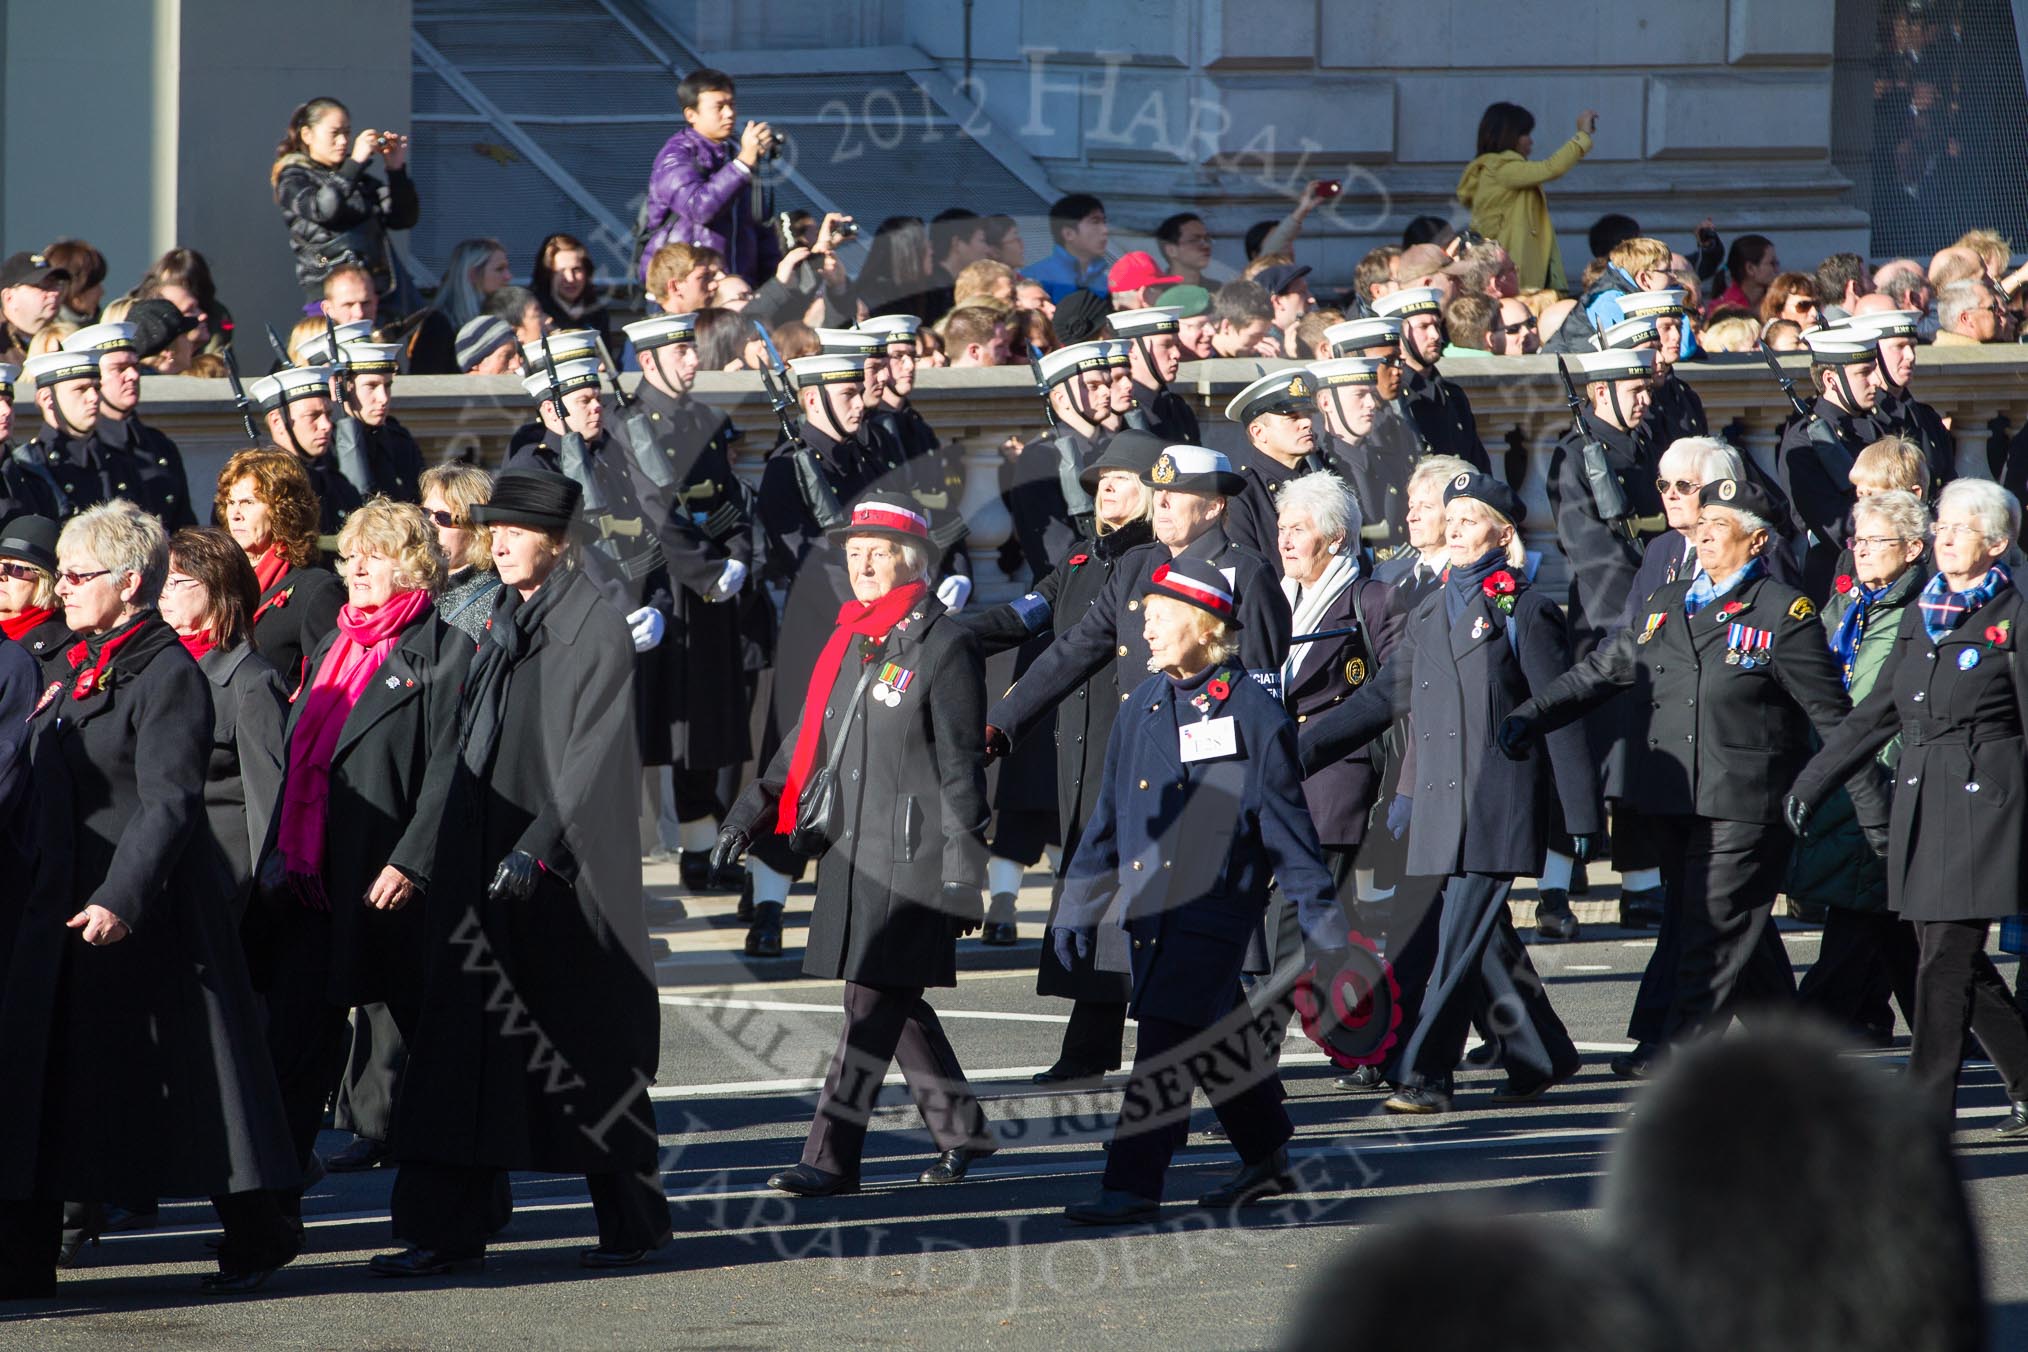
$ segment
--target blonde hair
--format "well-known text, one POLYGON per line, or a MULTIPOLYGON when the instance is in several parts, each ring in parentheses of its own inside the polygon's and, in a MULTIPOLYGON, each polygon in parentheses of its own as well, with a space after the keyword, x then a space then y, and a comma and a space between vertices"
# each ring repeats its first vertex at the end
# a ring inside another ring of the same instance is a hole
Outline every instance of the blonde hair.
POLYGON ((981 258, 969 264, 959 272, 953 282, 954 308, 980 297, 992 297, 996 286, 1004 280, 1011 289, 1019 277, 1014 269, 1004 263, 994 259, 981 258))
POLYGON ((1848 474, 1849 481, 1856 487, 1883 491, 1906 491, 1920 498, 1926 493, 1930 468, 1923 452, 1912 440, 1898 436, 1889 436, 1875 441, 1861 450, 1848 474))
POLYGON ((138 298, 130 295, 117 298, 105 305, 100 316, 100 322, 111 323, 124 321, 138 298))
POLYGON ((1157 593, 1148 597, 1145 604, 1151 606, 1158 602, 1168 602, 1187 611, 1191 621, 1194 636, 1204 646, 1209 666, 1215 667, 1232 661, 1239 649, 1225 621, 1200 607, 1173 597, 1157 593))
MULTIPOLYGON (((1138 508, 1131 520, 1139 522, 1151 521, 1154 496, 1154 490, 1130 470, 1108 469, 1101 472, 1094 485, 1093 494, 1108 474, 1123 475, 1131 480, 1137 493, 1138 508)), ((1098 521, 1096 528, 1100 534, 1108 534, 1120 528, 1106 525, 1103 521, 1098 521)))
POLYGON ((324 337, 327 333, 326 318, 321 315, 314 317, 308 317, 298 320, 291 330, 286 345, 289 358, 294 365, 301 366, 306 364, 303 354, 303 345, 312 339, 324 337))
MULTIPOLYGON (((1497 528, 1505 527, 1510 533, 1504 552, 1506 564, 1510 569, 1524 567, 1526 560, 1526 548, 1520 532, 1508 518, 1479 498, 1462 499, 1469 507, 1480 513, 1497 528)), ((1452 563, 1468 562, 1452 559, 1452 563)))
POLYGON ((117 499, 90 508, 71 518, 62 528, 57 546, 60 553, 67 547, 84 551, 103 568, 118 576, 132 571, 140 577, 140 587, 132 604, 139 608, 155 605, 169 566, 167 533, 159 520, 126 499, 117 499))
POLYGON ((1293 255, 1287 252, 1278 251, 1258 255, 1247 264, 1241 274, 1241 280, 1253 281, 1263 272, 1272 267, 1293 265, 1295 261, 1293 255))
POLYGON ((349 558, 361 549, 382 555, 395 561, 394 588, 399 591, 422 590, 435 597, 443 588, 446 574, 445 562, 438 548, 434 529, 419 507, 408 503, 398 503, 378 494, 346 518, 338 535, 338 554, 349 558))
POLYGON ((57 321, 46 325, 31 338, 25 349, 25 356, 35 356, 61 351, 63 339, 78 331, 79 326, 57 321))
POLYGON ((1626 240, 1613 248, 1607 256, 1610 263, 1638 281, 1638 272, 1653 270, 1668 270, 1670 262, 1671 250, 1665 242, 1654 238, 1637 236, 1626 240))
POLYGON ((461 528, 471 533, 473 537, 462 559, 446 560, 451 569, 468 568, 489 572, 493 567, 491 548, 492 533, 489 526, 471 521, 471 508, 489 501, 493 482, 491 474, 473 465, 454 463, 429 467, 418 480, 418 496, 425 499, 434 491, 441 495, 461 521, 461 528))
POLYGON ((1701 337, 1701 344, 1707 352, 1750 352, 1754 350, 1758 327, 1755 321, 1742 315, 1735 315, 1709 323, 1701 337))
POLYGON ((1954 247, 1969 249, 1978 256, 1988 272, 1995 278, 2002 277, 2007 273, 2012 251, 2009 242, 1996 231, 1989 229, 1969 229, 1956 241, 1954 247))
POLYGON ((704 251, 700 247, 679 242, 662 245, 651 258, 646 277, 646 285, 649 298, 658 302, 665 296, 670 285, 684 280, 699 266, 704 251))

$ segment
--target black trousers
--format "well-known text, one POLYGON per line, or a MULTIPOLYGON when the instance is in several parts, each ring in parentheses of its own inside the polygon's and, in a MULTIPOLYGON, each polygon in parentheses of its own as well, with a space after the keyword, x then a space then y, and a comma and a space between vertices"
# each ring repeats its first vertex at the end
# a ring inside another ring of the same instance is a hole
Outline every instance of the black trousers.
POLYGON ((1117 1069, 1122 1061, 1124 1030, 1128 1007, 1127 1002, 1119 1002, 1079 999, 1074 1002, 1062 1041, 1060 1060, 1063 1064, 1107 1070, 1117 1069))
POLYGON ((349 1054, 339 1083, 334 1118, 335 1127, 381 1143, 391 1139, 395 1103, 407 1064, 406 1031, 415 1027, 419 1012, 412 1006, 397 1007, 386 1004, 370 1004, 351 1011, 349 1054))
POLYGON ((1644 819, 1653 833, 1667 896, 1658 940, 1637 993, 1629 1034, 1645 1047, 1690 1036, 1701 1030, 1722 1031, 1736 1014, 1758 1003, 1792 1003, 1795 990, 1793 973, 1770 916, 1786 870, 1791 842, 1780 825, 1665 814, 1644 819))
POLYGON ((1954 1115, 1955 1092, 1966 1029, 1976 1036, 1999 1071, 2011 1101, 2028 1101, 2028 1016, 2016 1004, 1985 950, 1990 924, 1987 920, 1914 922, 1920 954, 1915 979, 1915 1012, 1908 1065, 1909 1081, 1938 1120, 1948 1125, 1954 1115))
POLYGON ((1845 1028, 1864 1032, 1890 990, 1911 1030, 1915 1020, 1915 986, 1918 963, 1918 944, 1914 928, 1891 911, 1858 911, 1833 904, 1827 908, 1818 957, 1798 985, 1798 1000, 1845 1028))
POLYGON ((993 856, 1012 860, 1026 867, 1032 866, 1043 858, 1047 846, 1058 838, 1057 814, 1054 809, 999 809, 995 814, 991 852, 993 856))
POLYGON ((1287 1143, 1294 1127, 1282 1103, 1286 1093, 1278 1074, 1258 1057, 1260 1039, 1253 1033, 1251 1011, 1242 1000, 1211 1029, 1160 1019, 1142 1017, 1138 1025, 1136 1056, 1108 1153, 1102 1186, 1157 1200, 1162 1197, 1166 1171, 1175 1151, 1187 1141, 1192 1093, 1201 1089, 1211 1103, 1220 1124, 1243 1162, 1256 1163, 1287 1143))
POLYGON ((690 822, 706 818, 723 819, 726 801, 719 798, 720 771, 716 769, 696 769, 678 766, 670 768, 676 819, 680 822, 690 822))
MULTIPOLYGON (((302 1246, 297 1228, 285 1216, 274 1192, 257 1190, 214 1196, 211 1200, 224 1232, 217 1256, 219 1271, 230 1274, 281 1266, 293 1260, 302 1246)), ((0 1200, 0 1292, 41 1279, 53 1278, 62 1232, 64 1202, 57 1200, 0 1200)))
POLYGON ((1507 904, 1512 878, 1469 873, 1450 878, 1444 885, 1438 917, 1436 952, 1428 989, 1402 1059, 1410 1082, 1447 1084, 1464 1051, 1464 1042, 1475 1012, 1482 1012, 1512 1079, 1523 1084, 1571 1072, 1580 1059, 1513 927, 1507 904))
MULTIPOLYGON (((489 1167, 413 1161, 401 1164, 392 1193, 392 1228, 401 1243, 463 1255, 481 1252, 489 1236, 504 1224, 500 1201, 506 1190, 507 1172, 489 1167)), ((629 1251, 657 1248, 671 1236, 670 1210, 657 1173, 601 1172, 586 1175, 601 1249, 629 1251)))
POLYGON ((347 1009, 329 1000, 331 914, 291 904, 274 906, 269 917, 272 973, 266 995, 267 1039, 299 1168, 307 1170, 326 1107, 344 1074, 350 1037, 347 1009))
POLYGON ((1396 1043, 1381 1070, 1390 1083, 1402 1083, 1407 1042, 1417 1025, 1435 965, 1444 879, 1408 876, 1399 880, 1389 915, 1384 953, 1399 986, 1402 1017, 1396 1043))
POLYGON ((923 988, 886 988, 846 981, 844 991, 845 1022, 802 1153, 802 1162, 834 1174, 857 1178, 868 1124, 890 1063, 899 1065, 911 1096, 940 1153, 962 1147, 990 1150, 994 1143, 986 1118, 935 1012, 923 998, 923 988))

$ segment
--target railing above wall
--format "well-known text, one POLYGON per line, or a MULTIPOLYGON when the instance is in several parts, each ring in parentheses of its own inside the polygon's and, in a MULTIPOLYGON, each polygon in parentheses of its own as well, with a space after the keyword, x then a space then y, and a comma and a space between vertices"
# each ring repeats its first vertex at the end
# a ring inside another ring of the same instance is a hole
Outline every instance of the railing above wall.
MULTIPOLYGON (((1544 488, 1549 452, 1570 421, 1552 357, 1448 361, 1442 370, 1467 392, 1496 471, 1517 486, 1530 510, 1523 534, 1544 553, 1544 582, 1562 578, 1544 488)), ((1000 445, 1010 436, 1029 440, 1045 426, 1041 408, 1025 368, 922 370, 913 399, 945 443, 963 442, 971 469, 964 505, 973 528, 975 561, 1006 537, 1010 526, 999 500, 1000 445)), ((2012 435, 2028 424, 2028 347, 1922 349, 1913 383, 1916 394, 1949 419, 1958 441, 1958 473, 1988 477, 2012 435)), ((517 377, 402 377, 395 382, 394 411, 432 460, 469 455, 486 465, 497 463, 512 432, 534 416, 517 377)), ((143 385, 142 417, 180 443, 197 500, 206 500, 225 457, 247 443, 225 381, 151 376, 143 385)), ((1771 470, 1777 431, 1790 411, 1770 372, 1758 357, 1722 357, 1678 367, 1703 400, 1713 433, 1727 435, 1771 470)), ((735 452, 740 472, 755 479, 778 430, 754 373, 706 373, 697 382, 697 396, 726 412, 743 434, 735 452)), ((1177 388, 1195 404, 1208 443, 1228 449, 1242 436, 1222 415, 1227 400, 1264 370, 1294 363, 1221 360, 1188 365, 1177 388)), ((17 441, 40 420, 32 403, 17 408, 17 441)), ((1797 356, 1784 362, 1802 393, 1808 393, 1807 361, 1797 356)), ((987 578, 994 591, 1012 581, 987 578)))

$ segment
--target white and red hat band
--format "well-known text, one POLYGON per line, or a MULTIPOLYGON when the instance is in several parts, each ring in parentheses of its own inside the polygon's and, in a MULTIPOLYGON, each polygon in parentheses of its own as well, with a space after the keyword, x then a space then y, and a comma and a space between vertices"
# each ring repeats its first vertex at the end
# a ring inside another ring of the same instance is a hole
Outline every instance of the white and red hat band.
POLYGON ((1229 616, 1237 613, 1231 593, 1173 571, 1168 564, 1156 568, 1150 576, 1150 583, 1190 600, 1219 615, 1229 616))

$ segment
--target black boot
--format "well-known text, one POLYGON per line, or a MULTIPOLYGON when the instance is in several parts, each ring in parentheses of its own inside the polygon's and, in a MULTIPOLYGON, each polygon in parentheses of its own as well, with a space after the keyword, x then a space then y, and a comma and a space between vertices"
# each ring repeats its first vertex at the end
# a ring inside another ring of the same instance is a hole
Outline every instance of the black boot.
POLYGON ((783 951, 782 936, 782 920, 783 904, 778 902, 765 902, 755 904, 753 918, 745 940, 746 955, 760 957, 780 957, 783 951))
POLYGON ((711 872, 708 851, 685 851, 680 852, 678 861, 680 881, 685 888, 695 894, 710 890, 711 872))
POLYGON ((1539 894, 1536 913, 1536 930, 1538 937, 1548 940, 1565 941, 1575 938, 1579 931, 1579 923, 1571 909, 1568 893, 1562 889, 1544 888, 1539 894))
POLYGON ((1017 896, 1011 893, 996 893, 991 897, 980 940, 988 946, 1012 946, 1018 942, 1017 930, 1015 921, 1017 896))

